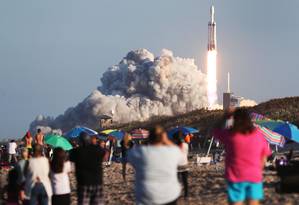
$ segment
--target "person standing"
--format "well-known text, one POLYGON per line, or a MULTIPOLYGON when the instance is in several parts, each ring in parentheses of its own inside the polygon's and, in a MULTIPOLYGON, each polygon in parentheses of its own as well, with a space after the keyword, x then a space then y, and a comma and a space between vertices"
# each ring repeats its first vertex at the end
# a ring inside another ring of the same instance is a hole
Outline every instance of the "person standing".
POLYGON ((98 140, 96 136, 92 136, 91 139, 91 144, 97 146, 98 144, 98 140))
POLYGON ((90 138, 85 132, 81 132, 79 138, 81 145, 77 148, 72 150, 70 154, 70 160, 75 164, 77 184, 78 205, 95 205, 102 204, 102 192, 103 176, 102 163, 105 153, 105 151, 98 146, 91 145, 90 138))
POLYGON ((15 140, 11 140, 8 145, 8 162, 11 163, 12 163, 13 160, 15 164, 17 161, 16 152, 17 146, 17 142, 16 144, 15 140))
MULTIPOLYGON (((187 143, 188 146, 190 151, 191 151, 191 144, 192 134, 191 133, 187 133, 184 139, 185 143, 187 143)), ((183 133, 182 134, 183 136, 183 133)))
POLYGON ((225 162, 225 175, 227 182, 227 190, 229 202, 235 205, 240 205, 247 199, 250 205, 259 205, 259 200, 263 200, 263 178, 262 174, 264 165, 266 161, 267 157, 271 155, 271 151, 266 140, 264 138, 261 132, 258 131, 254 126, 252 122, 248 111, 243 108, 239 108, 236 110, 230 110, 224 114, 223 118, 216 124, 213 134, 220 142, 224 144, 226 153, 225 162), (231 126, 227 126, 227 121, 232 119, 231 126))
POLYGON ((114 137, 109 136, 107 142, 107 146, 109 149, 109 156, 108 163, 106 164, 111 165, 113 159, 115 147, 116 147, 115 144, 116 146, 116 141, 114 137))
POLYGON ((106 165, 107 165, 109 158, 109 151, 106 147, 106 142, 105 141, 100 139, 99 142, 99 147, 104 150, 105 153, 103 159, 103 164, 106 165))
POLYGON ((126 181, 126 172, 127 158, 127 154, 128 150, 130 150, 133 146, 133 144, 132 139, 130 135, 126 133, 122 141, 121 140, 121 145, 122 161, 122 176, 125 183, 126 181))
POLYGON ((6 193, 6 197, 5 201, 6 201, 5 205, 19 205, 19 190, 20 192, 18 181, 18 173, 16 169, 14 168, 10 170, 8 174, 8 178, 7 180, 8 184, 4 187, 4 192, 6 193))
POLYGON ((41 129, 39 129, 41 128, 37 129, 37 134, 35 136, 35 143, 40 145, 43 146, 44 146, 44 136, 41 129))
POLYGON ((53 153, 53 157, 51 163, 51 179, 53 191, 52 201, 52 205, 69 205, 71 204, 70 197, 71 190, 70 185, 69 174, 71 171, 71 165, 69 161, 66 161, 66 153, 63 149, 58 147, 54 149, 53 153))
POLYGON ((18 173, 18 182, 20 185, 24 184, 25 180, 25 175, 26 175, 25 173, 28 166, 28 152, 27 148, 22 148, 21 151, 21 158, 16 165, 16 167, 15 167, 18 173))
POLYGON ((183 162, 183 155, 180 149, 169 140, 166 131, 161 126, 157 126, 150 131, 149 139, 149 145, 145 146, 137 146, 131 149, 128 153, 128 162, 135 168, 135 190, 136 204, 143 204, 147 205, 152 204, 162 204, 173 205, 177 204, 177 199, 179 198, 181 190, 177 175, 177 167, 183 162))
POLYGON ((50 205, 51 203, 52 189, 50 180, 49 176, 50 172, 50 168, 48 159, 42 155, 43 149, 43 147, 39 144, 35 144, 33 150, 33 157, 29 159, 28 167, 27 172, 25 184, 25 192, 26 198, 30 199, 30 205, 50 205))
POLYGON ((22 200, 23 205, 28 204, 28 200, 25 199, 24 187, 26 178, 25 179, 26 173, 27 168, 28 170, 28 162, 29 164, 28 157, 28 152, 27 148, 23 148, 21 151, 21 160, 19 160, 15 168, 18 173, 18 183, 20 190, 20 197, 22 200))
POLYGON ((32 145, 33 139, 30 132, 28 131, 27 131, 23 139, 25 143, 25 147, 28 149, 29 155, 30 157, 32 154, 32 145))
POLYGON ((173 138, 174 143, 179 147, 183 154, 183 160, 181 164, 179 165, 178 170, 178 177, 182 182, 184 189, 184 197, 187 198, 188 196, 188 173, 189 169, 188 164, 188 155, 189 147, 187 143, 185 141, 183 137, 183 133, 180 131, 174 135, 173 138))

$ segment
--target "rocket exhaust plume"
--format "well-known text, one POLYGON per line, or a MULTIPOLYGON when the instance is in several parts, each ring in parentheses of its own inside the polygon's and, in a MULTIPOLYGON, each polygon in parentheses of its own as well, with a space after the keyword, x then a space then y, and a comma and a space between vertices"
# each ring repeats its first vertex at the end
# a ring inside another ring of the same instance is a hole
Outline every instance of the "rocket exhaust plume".
POLYGON ((209 107, 210 107, 214 106, 217 102, 217 78, 216 80, 217 72, 216 60, 217 58, 217 51, 215 50, 211 50, 213 51, 208 51, 207 58, 207 82, 208 80, 207 88, 207 92, 209 107))
POLYGON ((207 87, 207 94, 209 106, 210 108, 214 106, 217 102, 217 57, 216 36, 216 25, 214 11, 214 7, 212 4, 210 11, 210 15, 211 19, 209 23, 208 24, 208 43, 207 64, 207 82, 208 80, 207 87))
POLYGON ((154 116, 173 115, 187 112, 208 106, 207 95, 207 82, 206 75, 199 70, 192 59, 176 57, 170 50, 163 49, 160 56, 155 56, 146 49, 138 49, 140 50, 130 51, 119 63, 108 68, 101 78, 101 85, 81 102, 74 107, 67 109, 64 113, 55 118, 40 115, 31 124, 30 129, 34 131, 37 127, 41 128, 46 132, 50 132, 54 129, 59 129, 64 132, 78 125, 90 127, 95 129, 99 128, 99 124, 100 116, 104 114, 112 117, 114 122, 124 123, 138 120, 141 121, 146 120, 154 116))

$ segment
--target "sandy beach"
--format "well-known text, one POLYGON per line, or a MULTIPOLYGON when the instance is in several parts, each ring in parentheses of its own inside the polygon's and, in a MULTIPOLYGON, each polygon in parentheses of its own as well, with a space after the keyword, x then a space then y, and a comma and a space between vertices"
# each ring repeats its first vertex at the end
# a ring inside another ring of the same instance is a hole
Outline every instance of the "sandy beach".
MULTIPOLYGON (((194 164, 190 168, 189 182, 190 194, 188 201, 186 201, 181 197, 178 204, 187 204, 194 205, 196 204, 203 205, 227 204, 225 191, 224 168, 223 164, 216 165, 200 166, 194 164)), ((104 169, 104 190, 105 204, 117 205, 122 204, 134 204, 134 192, 133 194, 134 172, 130 166, 128 172, 128 181, 126 185, 122 180, 121 173, 121 164, 113 164, 113 165, 104 169)), ((266 171, 265 174, 264 184, 265 188, 265 199, 263 204, 270 205, 278 204, 281 205, 291 205, 299 204, 299 194, 279 194, 275 192, 275 184, 277 183, 278 179, 275 172, 271 171, 266 171)), ((73 191, 73 204, 75 204, 76 198, 74 190, 73 191)), ((75 183, 73 178, 72 183, 75 183)))
MULTIPOLYGON (((190 196, 187 201, 182 198, 179 199, 179 204, 202 205, 216 205, 227 204, 225 190, 225 181, 223 177, 223 164, 203 166, 199 166, 194 164, 190 168, 189 182, 190 196)), ((104 200, 105 204, 112 205, 126 204, 127 205, 134 204, 134 194, 133 190, 134 176, 134 170, 129 166, 128 171, 128 179, 127 183, 124 183, 121 176, 121 164, 115 163, 108 167, 104 167, 104 200)), ((278 179, 275 172, 271 171, 266 171, 265 174, 264 184, 265 190, 265 199, 262 204, 269 205, 294 205, 299 204, 299 194, 279 194, 275 192, 275 184, 277 183, 278 179)), ((74 173, 71 174, 72 198, 72 204, 76 205, 76 197, 75 186, 76 182, 74 177, 74 173)), ((1 191, 6 182, 5 181, 7 171, 3 170, 1 172, 1 191)))

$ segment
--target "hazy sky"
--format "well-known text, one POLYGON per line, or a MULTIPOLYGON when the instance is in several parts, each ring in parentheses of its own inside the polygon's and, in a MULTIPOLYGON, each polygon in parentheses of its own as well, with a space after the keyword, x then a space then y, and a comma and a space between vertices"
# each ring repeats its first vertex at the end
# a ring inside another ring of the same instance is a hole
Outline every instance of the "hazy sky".
MULTIPOLYGON (((66 108, 76 105, 100 84, 100 77, 107 67, 117 63, 125 56, 128 51, 139 48, 146 48, 158 55, 162 48, 169 48, 178 56, 195 58, 198 66, 205 71, 207 39, 207 26, 211 1, 205 0, 152 0, 148 1, 132 0, 68 0, 34 1, 30 0, 22 1, 9 0, 0 2, 0 137, 21 137, 37 114, 42 114, 54 116, 64 112, 66 108)), ((237 94, 260 102, 272 98, 299 95, 298 87, 299 69, 299 1, 295 0, 282 1, 278 0, 252 0, 248 1, 232 0, 214 1, 216 14, 219 61, 218 65, 219 95, 226 86, 226 72, 231 72, 232 90, 237 94)))

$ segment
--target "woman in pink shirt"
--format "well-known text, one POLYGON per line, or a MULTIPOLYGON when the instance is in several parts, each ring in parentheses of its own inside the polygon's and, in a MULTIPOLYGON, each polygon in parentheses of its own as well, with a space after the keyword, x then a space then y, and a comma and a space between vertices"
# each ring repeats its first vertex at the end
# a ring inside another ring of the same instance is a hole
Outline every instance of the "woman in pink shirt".
POLYGON ((225 145, 226 158, 225 161, 225 175, 227 182, 228 199, 231 204, 238 205, 242 204, 246 199, 250 205, 259 205, 259 200, 263 200, 263 185, 262 181, 263 179, 262 174, 265 160, 271 153, 267 142, 259 131, 254 126, 247 110, 243 108, 239 108, 238 110, 232 111, 226 113, 223 118, 216 126, 213 133, 218 140, 225 145), (227 122, 231 122, 232 120, 231 127, 227 129, 227 122))

